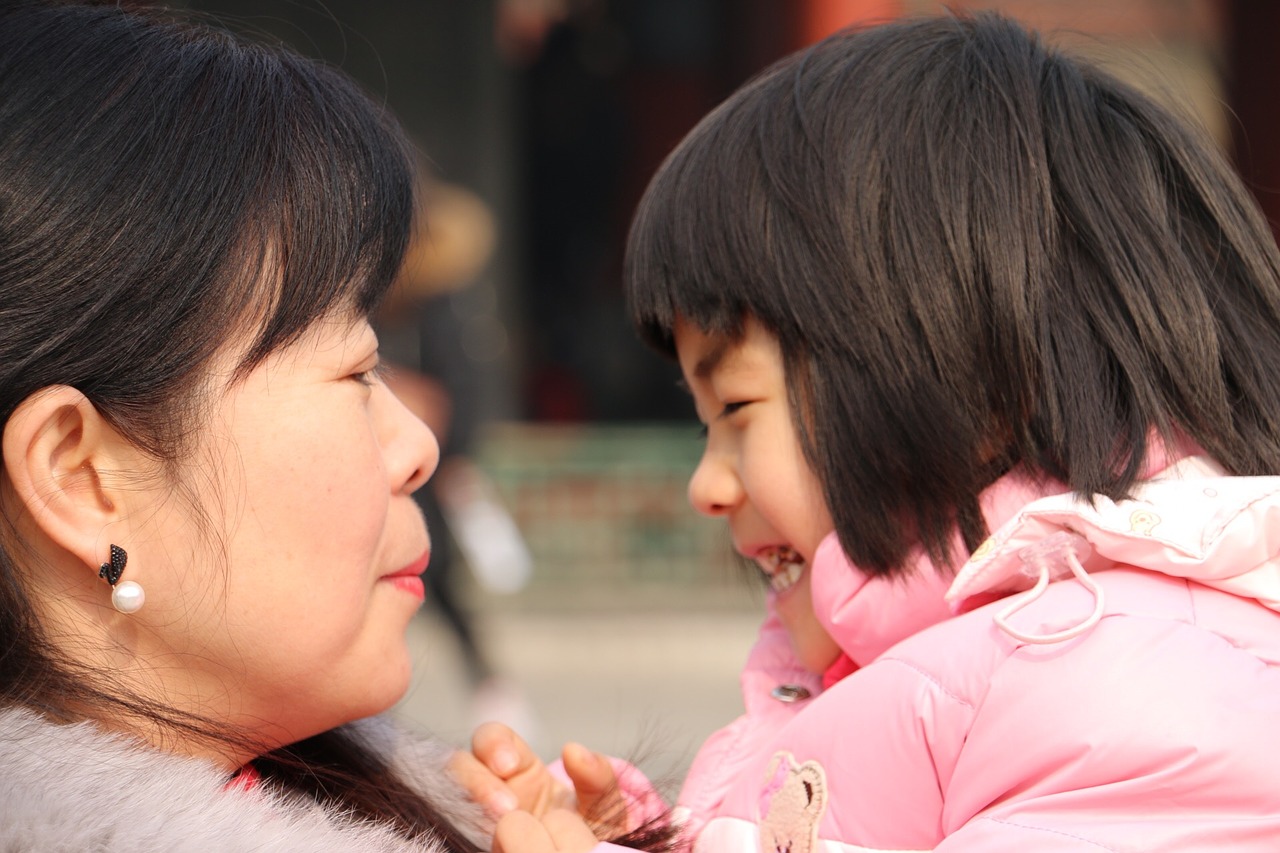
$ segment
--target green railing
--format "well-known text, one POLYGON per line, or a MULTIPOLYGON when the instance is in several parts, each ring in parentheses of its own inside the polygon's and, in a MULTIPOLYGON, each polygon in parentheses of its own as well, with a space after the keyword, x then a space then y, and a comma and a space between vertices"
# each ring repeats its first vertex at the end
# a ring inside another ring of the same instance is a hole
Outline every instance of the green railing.
POLYGON ((694 425, 556 425, 509 423, 491 425, 484 433, 477 459, 519 527, 533 556, 535 568, 529 591, 546 594, 607 591, 616 597, 618 589, 714 593, 725 588, 745 586, 732 553, 725 523, 697 515, 688 504, 685 488, 702 449, 694 425))

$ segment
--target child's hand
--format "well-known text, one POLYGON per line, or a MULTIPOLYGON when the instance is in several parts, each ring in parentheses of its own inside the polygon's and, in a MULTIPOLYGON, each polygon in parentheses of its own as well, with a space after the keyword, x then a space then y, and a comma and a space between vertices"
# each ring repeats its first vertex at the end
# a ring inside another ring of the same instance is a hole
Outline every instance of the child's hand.
POLYGON ((578 814, 562 809, 557 809, 549 812, 540 819, 524 811, 510 811, 499 820, 494 838, 493 853, 587 853, 596 846, 597 841, 591 829, 578 814))
POLYGON ((591 826, 597 838, 608 839, 623 834, 629 829, 627 809, 613 766, 608 758, 577 743, 568 743, 562 748, 561 762, 574 787, 574 795, 578 814, 591 826))
POLYGON ((518 808, 539 817, 554 808, 576 808, 573 792, 553 776, 545 765, 522 738, 507 726, 497 723, 484 723, 473 732, 471 753, 459 752, 451 759, 450 768, 472 800, 487 807, 496 818, 518 808))
POLYGON ((471 753, 456 753, 449 766, 472 800, 485 806, 494 815, 500 817, 518 808, 536 817, 543 817, 555 809, 569 809, 592 821, 602 838, 626 831, 626 811, 612 766, 607 759, 577 744, 566 744, 562 754, 565 771, 574 786, 573 791, 557 779, 524 741, 508 727, 497 723, 485 723, 473 733, 471 753))

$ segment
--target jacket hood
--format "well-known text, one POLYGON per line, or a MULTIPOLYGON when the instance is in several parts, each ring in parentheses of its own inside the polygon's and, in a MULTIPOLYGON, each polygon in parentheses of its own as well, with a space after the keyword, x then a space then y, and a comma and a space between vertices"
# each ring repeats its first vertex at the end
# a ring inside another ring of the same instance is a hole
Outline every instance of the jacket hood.
MULTIPOLYGON (((946 595, 954 577, 953 567, 938 567, 924 554, 917 554, 912 569, 900 577, 869 576, 848 560, 833 531, 819 544, 811 568, 811 590, 816 618, 844 652, 857 666, 865 666, 897 642, 954 615, 946 595)), ((997 530, 1031 501, 1063 491, 1061 484, 1033 479, 1017 471, 1003 476, 980 496, 980 505, 989 530, 997 530)), ((954 546, 959 554, 968 553, 958 536, 954 546)))
POLYGON ((1135 489, 1132 499, 1115 501, 1096 495, 1091 503, 1066 493, 1032 501, 974 552, 947 592, 947 598, 959 612, 996 598, 1074 575, 1088 585, 1080 570, 1088 574, 1123 565, 1185 579, 1256 601, 1271 609, 1280 611, 1280 541, 1274 533, 1280 526, 1280 477, 1228 477, 1217 463, 1203 456, 1183 458, 1135 489))

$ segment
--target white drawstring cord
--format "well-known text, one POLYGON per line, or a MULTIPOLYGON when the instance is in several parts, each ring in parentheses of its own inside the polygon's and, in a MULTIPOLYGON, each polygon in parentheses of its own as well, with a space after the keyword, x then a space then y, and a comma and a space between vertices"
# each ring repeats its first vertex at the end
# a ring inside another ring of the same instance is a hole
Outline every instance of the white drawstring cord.
POLYGON ((1019 554, 1027 565, 1034 567, 1039 574, 1032 589, 993 618, 998 627, 1013 638, 1032 644, 1052 644, 1076 637, 1088 630, 1099 622, 1104 612, 1105 600, 1104 591, 1089 577, 1076 553, 1077 543, 1087 545, 1079 537, 1062 531, 1049 537, 1041 542, 1023 549, 1019 554), (1082 622, 1070 628, 1049 634, 1026 634, 1012 627, 1007 620, 1016 613, 1039 599, 1050 582, 1050 558, 1059 556, 1063 559, 1076 579, 1093 594, 1095 602, 1093 612, 1082 622))

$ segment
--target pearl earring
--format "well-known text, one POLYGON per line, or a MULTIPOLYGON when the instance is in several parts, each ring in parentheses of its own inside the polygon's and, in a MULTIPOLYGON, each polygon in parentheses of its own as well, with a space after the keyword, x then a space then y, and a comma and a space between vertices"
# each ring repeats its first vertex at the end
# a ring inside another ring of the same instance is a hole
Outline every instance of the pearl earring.
POLYGON ((127 614, 135 613, 144 605, 145 593, 141 585, 133 581, 118 582, 127 562, 126 550, 114 544, 110 544, 110 561, 100 565, 99 576, 105 579, 112 587, 112 603, 117 611, 127 614))

